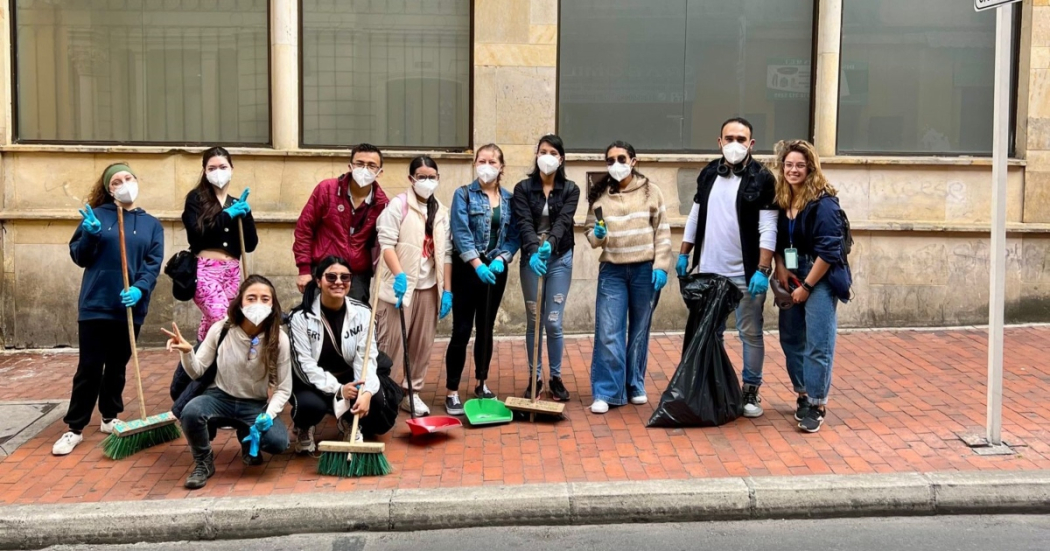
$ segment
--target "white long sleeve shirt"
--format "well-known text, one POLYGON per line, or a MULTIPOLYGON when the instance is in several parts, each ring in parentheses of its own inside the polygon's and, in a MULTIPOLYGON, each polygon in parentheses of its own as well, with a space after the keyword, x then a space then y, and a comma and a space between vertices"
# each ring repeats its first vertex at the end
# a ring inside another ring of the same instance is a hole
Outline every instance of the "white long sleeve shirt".
MULTIPOLYGON (((713 184, 708 201, 707 215, 704 242, 701 246, 700 261, 697 273, 712 273, 728 277, 745 277, 738 215, 736 209, 736 203, 741 180, 740 176, 731 174, 727 176, 718 176, 713 184)), ((761 210, 759 216, 759 239, 761 249, 775 251, 776 243, 778 210, 761 210)), ((699 205, 694 203, 687 221, 683 241, 692 245, 698 223, 699 213, 699 205)))

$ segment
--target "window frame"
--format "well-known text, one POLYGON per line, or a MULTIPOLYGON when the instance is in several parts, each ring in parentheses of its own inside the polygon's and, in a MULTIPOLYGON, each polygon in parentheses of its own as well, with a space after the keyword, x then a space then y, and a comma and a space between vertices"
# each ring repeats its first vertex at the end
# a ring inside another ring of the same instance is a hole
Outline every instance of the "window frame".
MULTIPOLYGON (((840 30, 839 37, 839 63, 838 70, 839 78, 836 92, 835 111, 836 115, 835 142, 835 156, 854 157, 910 157, 965 158, 990 159, 995 151, 990 151, 986 154, 976 154, 972 152, 952 152, 906 151, 896 150, 892 151, 842 150, 839 138, 839 131, 841 107, 842 63, 843 63, 842 48, 844 33, 840 30)), ((1011 4, 1007 9, 1013 9, 1012 15, 1011 58, 1010 77, 1009 112, 1008 158, 1014 158, 1016 154, 1018 97, 1021 38, 1022 9, 1014 9, 1011 4)), ((844 20, 845 8, 840 13, 840 29, 844 20)))
POLYGON ((269 121, 266 140, 261 142, 213 141, 174 141, 130 140, 126 141, 114 140, 55 140, 25 139, 20 137, 18 82, 18 69, 17 0, 8 0, 10 48, 10 61, 11 135, 12 143, 22 145, 46 145, 73 146, 78 145, 101 146, 129 146, 133 147, 170 146, 196 147, 219 146, 229 148, 273 148, 273 79, 272 0, 266 0, 266 76, 268 99, 267 111, 269 121))
MULTIPOLYGON (((816 84, 816 65, 818 56, 819 14, 820 0, 812 0, 811 57, 811 77, 809 107, 808 140, 812 141, 815 129, 816 119, 815 106, 816 84)), ((562 2, 558 2, 558 46, 556 55, 555 96, 555 133, 561 136, 561 75, 562 49, 564 42, 561 37, 564 27, 562 23, 562 2)), ((697 155, 703 155, 722 154, 716 148, 706 149, 651 149, 643 147, 646 154, 697 155)), ((566 154, 604 154, 604 149, 574 148, 566 147, 566 154)), ((754 154, 762 155, 773 154, 773 149, 760 149, 756 147, 752 150, 754 154)), ((733 115, 727 114, 727 119, 733 115)))
POLYGON ((371 143, 384 151, 428 151, 448 153, 461 153, 474 151, 474 126, 475 28, 476 0, 469 0, 469 41, 468 66, 467 141, 465 145, 453 147, 439 147, 415 145, 394 146, 371 142, 357 141, 346 144, 307 144, 304 139, 304 119, 305 121, 303 93, 305 83, 304 76, 304 51, 303 32, 304 12, 303 8, 304 0, 297 0, 298 17, 297 26, 297 45, 298 67, 297 81, 298 99, 297 113, 298 121, 298 134, 297 141, 299 149, 314 150, 350 150, 361 143, 371 143))

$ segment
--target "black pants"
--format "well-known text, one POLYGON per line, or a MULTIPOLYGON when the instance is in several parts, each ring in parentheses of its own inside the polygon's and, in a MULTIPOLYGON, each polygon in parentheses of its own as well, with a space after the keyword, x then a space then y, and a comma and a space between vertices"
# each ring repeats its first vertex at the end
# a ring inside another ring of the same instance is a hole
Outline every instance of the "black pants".
MULTIPOLYGON (((79 343, 80 351, 78 367, 74 376, 70 403, 64 421, 74 432, 82 431, 90 422, 96 402, 103 419, 114 419, 125 410, 122 395, 125 385, 125 375, 127 364, 131 356, 131 349, 126 321, 100 320, 79 321, 79 343)), ((141 326, 135 324, 134 331, 137 338, 141 326)))
MULTIPOLYGON (((325 394, 313 386, 294 379, 291 401, 292 409, 291 416, 295 426, 304 429, 315 426, 321 423, 326 415, 334 415, 333 396, 325 394)), ((391 427, 383 418, 379 411, 387 407, 384 394, 381 390, 372 396, 368 415, 360 419, 359 426, 361 433, 367 436, 373 436, 386 433, 391 427)), ((353 422, 353 414, 348 410, 343 417, 348 424, 353 422)))
POLYGON ((496 276, 496 283, 489 286, 480 280, 473 267, 454 256, 452 265, 453 319, 453 329, 446 355, 446 388, 451 391, 458 390, 466 360, 466 349, 471 336, 472 329, 476 329, 474 348, 475 376, 480 381, 487 380, 493 347, 493 330, 496 317, 507 283, 507 270, 496 276))

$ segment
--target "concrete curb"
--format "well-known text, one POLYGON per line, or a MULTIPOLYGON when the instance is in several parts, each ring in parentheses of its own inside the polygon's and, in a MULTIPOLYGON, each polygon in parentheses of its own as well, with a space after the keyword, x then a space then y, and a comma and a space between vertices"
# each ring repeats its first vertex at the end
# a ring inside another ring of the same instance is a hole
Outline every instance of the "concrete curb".
POLYGON ((701 479, 634 482, 552 484, 425 490, 405 490, 285 495, 262 498, 205 498, 178 500, 0 507, 0 549, 34 549, 62 543, 104 544, 267 537, 304 533, 428 530, 484 526, 640 523, 779 518, 957 514, 1050 513, 1050 471, 988 472, 701 479))

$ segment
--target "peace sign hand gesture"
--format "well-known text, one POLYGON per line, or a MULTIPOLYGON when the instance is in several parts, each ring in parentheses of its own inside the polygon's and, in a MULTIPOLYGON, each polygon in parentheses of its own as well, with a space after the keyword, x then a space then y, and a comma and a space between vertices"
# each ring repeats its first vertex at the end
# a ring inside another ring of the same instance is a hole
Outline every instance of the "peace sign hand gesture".
POLYGON ((101 232, 101 224, 90 205, 85 205, 85 208, 77 211, 82 217, 82 226, 86 232, 92 235, 96 235, 101 232))
POLYGON ((172 326, 172 332, 165 329, 161 329, 169 338, 166 344, 166 348, 169 352, 173 351, 177 351, 181 353, 191 353, 193 350, 193 345, 182 336, 176 324, 173 321, 172 326))

